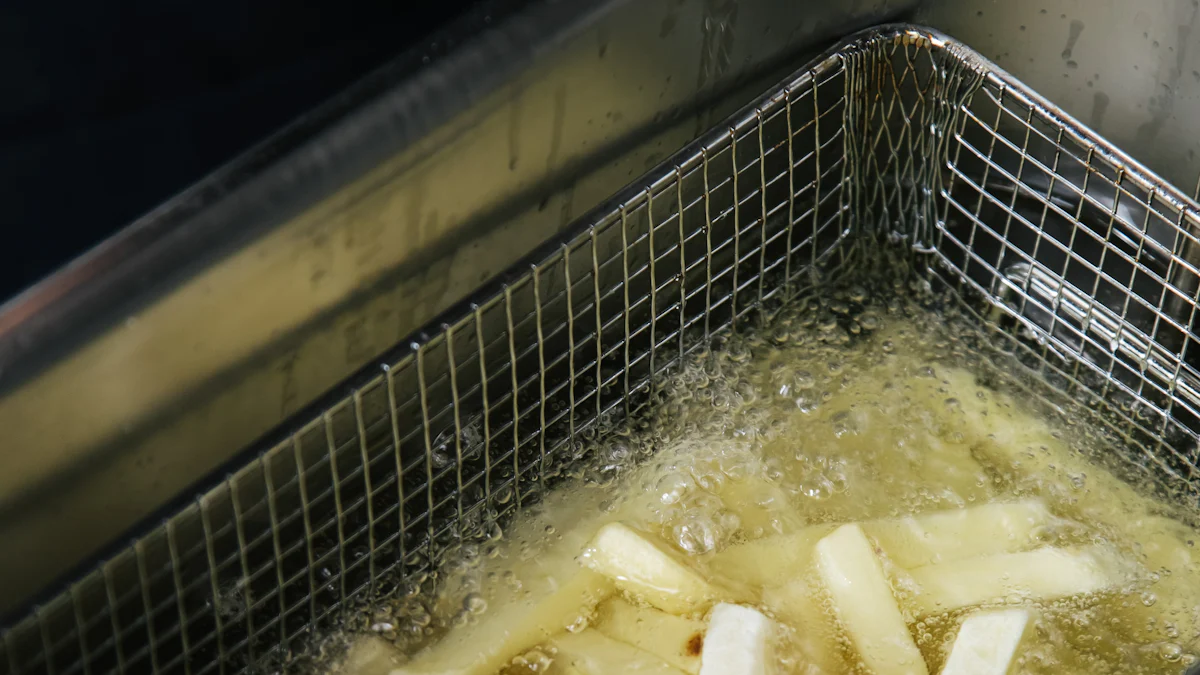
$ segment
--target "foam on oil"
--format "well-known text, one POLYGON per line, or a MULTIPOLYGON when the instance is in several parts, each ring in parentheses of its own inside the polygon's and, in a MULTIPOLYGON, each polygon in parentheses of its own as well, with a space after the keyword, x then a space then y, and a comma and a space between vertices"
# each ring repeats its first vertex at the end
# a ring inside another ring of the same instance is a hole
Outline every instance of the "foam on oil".
MULTIPOLYGON (((454 627, 483 621, 491 608, 541 592, 556 580, 556 566, 569 566, 600 524, 618 518, 663 537, 684 554, 703 560, 731 545, 818 524, 870 520, 1026 497, 1042 497, 1058 518, 1037 537, 1043 545, 1101 544, 1119 551, 1130 564, 1116 590, 1046 603, 1014 596, 997 604, 1037 606, 1036 638, 1022 650, 1017 673, 1181 673, 1200 649, 1200 553, 1194 553, 1196 532, 1175 519, 1174 507, 1147 497, 1155 485, 1131 486, 1092 460, 1114 455, 1111 431, 1078 410, 1038 406, 1023 377, 1005 379, 1006 366, 985 348, 989 340, 945 305, 932 312, 936 300, 917 286, 890 281, 873 285, 843 284, 781 310, 759 327, 744 330, 688 357, 670 377, 656 384, 651 402, 626 426, 593 433, 584 447, 586 460, 566 468, 555 489, 503 530, 493 521, 441 559, 434 573, 409 580, 402 593, 372 607, 352 629, 379 635, 410 655, 454 627)), ((905 610, 911 631, 933 673, 941 668, 964 611, 923 618, 905 610)), ((540 646, 515 659, 509 670, 541 672, 553 666, 553 651, 540 646)), ((794 649, 781 652, 783 672, 806 673, 802 635, 793 635, 794 649)), ((861 670, 849 644, 839 644, 842 672, 861 670)), ((910 590, 902 572, 893 570, 892 586, 901 606, 910 590)), ((830 613, 829 600, 817 592, 811 600, 830 613)), ((584 629, 586 619, 564 630, 584 629)))

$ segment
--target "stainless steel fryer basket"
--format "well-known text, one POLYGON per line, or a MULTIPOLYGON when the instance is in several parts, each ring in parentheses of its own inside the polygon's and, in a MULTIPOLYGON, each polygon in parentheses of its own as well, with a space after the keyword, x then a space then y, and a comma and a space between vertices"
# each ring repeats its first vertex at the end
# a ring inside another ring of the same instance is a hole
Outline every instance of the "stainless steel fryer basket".
POLYGON ((928 280, 968 296, 1019 356, 1066 392, 1109 401, 1123 432, 1143 451, 1146 469, 1194 500, 1200 432, 1200 359, 1193 334, 1197 285, 1197 205, 962 44, 922 28, 891 26, 856 35, 643 177, 477 296, 293 422, 166 517, 16 618, 3 632, 0 672, 57 675, 143 672, 200 674, 287 668, 313 638, 373 597, 385 596, 430 565, 428 550, 487 518, 502 518, 538 498, 548 479, 579 448, 578 437, 601 419, 628 414, 654 376, 721 331, 735 329, 763 305, 820 283, 854 261, 863 246, 907 246, 928 280))

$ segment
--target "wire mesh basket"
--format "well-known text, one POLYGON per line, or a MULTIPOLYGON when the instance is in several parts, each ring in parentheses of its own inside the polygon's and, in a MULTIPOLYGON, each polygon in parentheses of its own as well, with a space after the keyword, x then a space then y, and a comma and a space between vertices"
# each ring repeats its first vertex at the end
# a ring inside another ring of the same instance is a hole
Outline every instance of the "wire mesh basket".
POLYGON ((1025 361, 1053 373, 1059 386, 1112 402, 1154 471, 1184 494, 1195 495, 1200 407, 1200 358, 1193 335, 1197 274, 1197 205, 962 44, 927 30, 895 25, 855 36, 650 172, 477 296, 340 390, 342 396, 299 418, 171 516, 15 620, 3 633, 3 673, 83 674, 148 672, 196 675, 245 671, 268 662, 276 669, 349 610, 390 591, 429 564, 425 552, 486 513, 506 515, 539 498, 549 470, 566 459, 577 435, 604 418, 627 414, 651 379, 719 332, 735 329, 765 302, 808 288, 853 263, 855 250, 879 245, 906 245, 925 276, 989 309, 980 318, 1013 337, 1025 361))

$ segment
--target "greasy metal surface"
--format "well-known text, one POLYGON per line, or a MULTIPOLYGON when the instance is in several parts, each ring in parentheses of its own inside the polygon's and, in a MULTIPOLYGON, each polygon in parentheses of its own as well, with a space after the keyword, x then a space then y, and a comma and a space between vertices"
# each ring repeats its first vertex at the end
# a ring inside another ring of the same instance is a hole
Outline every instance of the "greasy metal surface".
POLYGON ((459 536, 464 525, 500 516, 537 497, 551 468, 571 458, 575 436, 602 416, 626 410, 653 374, 746 316, 765 300, 798 289, 852 261, 861 246, 906 244, 933 281, 985 302, 993 327, 1027 339, 1011 341, 1021 357, 1079 395, 1115 400, 1122 427, 1144 451, 1146 468, 1188 495, 1196 495, 1198 408, 1191 386, 1197 379, 1191 323, 1198 270, 1179 254, 1195 244, 1196 204, 959 43, 916 29, 901 28, 861 35, 778 87, 625 189, 508 277, 354 384, 344 397, 299 424, 170 518, 4 632, 0 673, 243 672, 250 663, 278 667, 342 612, 364 599, 395 591, 407 575, 427 567, 430 546, 459 536))
POLYGON ((797 52, 905 11, 974 47, 1174 184, 1192 191, 1200 174, 1200 53, 1195 48, 1196 0, 1015 0, 877 0, 857 3, 778 0, 594 0, 539 3, 513 20, 495 23, 485 35, 456 35, 460 44, 408 55, 386 72, 196 189, 151 214, 117 238, 0 312, 0 445, 0 538, 0 610, 11 606, 162 505, 279 422, 470 292, 480 280, 500 270, 800 62, 797 52))
POLYGON ((965 42, 1175 185, 1192 195, 1200 172, 1200 11, 1200 5, 1193 0, 1152 0, 1144 2, 1121 0, 1014 0, 1006 2, 937 0, 923 3, 915 19, 965 42))
POLYGON ((0 511, 0 611, 19 601, 138 521, 453 303, 799 63, 771 71, 800 51, 913 6, 917 0, 882 0, 853 4, 772 0, 657 0, 541 3, 414 73, 403 69, 335 103, 332 121, 318 117, 172 203, 0 311, 0 511))

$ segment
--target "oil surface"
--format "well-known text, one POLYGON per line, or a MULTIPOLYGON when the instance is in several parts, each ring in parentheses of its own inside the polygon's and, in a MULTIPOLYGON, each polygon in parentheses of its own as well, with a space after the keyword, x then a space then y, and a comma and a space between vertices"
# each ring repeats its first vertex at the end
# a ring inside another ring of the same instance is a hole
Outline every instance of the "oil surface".
MULTIPOLYGON (((873 286, 844 283, 687 357, 673 375, 656 384, 652 400, 627 427, 599 431, 584 447, 586 460, 567 469, 553 490, 504 529, 490 524, 478 544, 462 547, 429 578, 419 579, 404 596, 374 608, 360 627, 412 655, 450 631, 482 627, 503 607, 547 594, 579 565, 577 557, 600 525, 617 519, 659 537, 702 567, 733 545, 796 532, 813 525, 868 521, 1031 498, 1044 500, 1054 520, 1036 534, 1035 546, 1101 546, 1122 561, 1119 582, 1101 592, 1048 601, 1018 595, 996 599, 994 605, 1036 608, 1035 631, 1023 645, 1014 673, 1182 673, 1200 650, 1200 568, 1195 531, 1182 523, 1193 516, 1148 495, 1161 490, 1149 472, 1128 483, 1145 456, 1139 448, 1115 448, 1117 434, 1082 406, 1043 404, 1029 377, 988 347, 992 339, 920 287, 889 282, 873 286)), ((762 605, 784 628, 780 673, 865 672, 810 569, 811 604, 828 619, 827 631, 802 631, 789 617, 762 605), (832 662, 813 664, 812 640, 834 644, 832 662)), ((940 671, 963 619, 979 606, 940 614, 921 614, 910 602, 915 590, 907 570, 885 563, 892 589, 931 673, 940 671)), ((505 671, 554 671, 554 649, 541 644, 510 661, 505 671)), ((595 616, 582 616, 563 631, 582 631, 595 616)), ((761 587, 763 598, 779 591, 761 587)))

